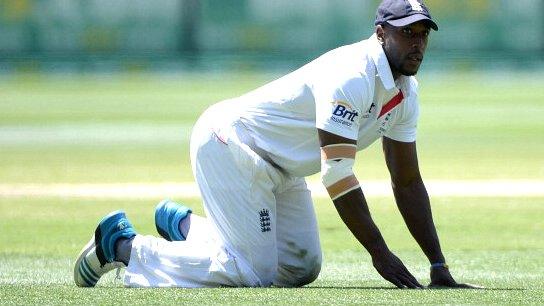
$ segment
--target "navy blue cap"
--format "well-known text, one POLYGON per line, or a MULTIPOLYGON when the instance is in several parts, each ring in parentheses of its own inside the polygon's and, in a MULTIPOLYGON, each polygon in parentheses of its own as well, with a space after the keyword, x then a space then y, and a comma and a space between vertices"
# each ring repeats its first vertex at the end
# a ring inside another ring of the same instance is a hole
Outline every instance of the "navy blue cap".
POLYGON ((376 16, 375 25, 386 23, 396 27, 401 27, 423 20, 427 20, 431 28, 437 31, 438 26, 432 19, 427 7, 423 4, 422 0, 383 0, 378 8, 376 16))

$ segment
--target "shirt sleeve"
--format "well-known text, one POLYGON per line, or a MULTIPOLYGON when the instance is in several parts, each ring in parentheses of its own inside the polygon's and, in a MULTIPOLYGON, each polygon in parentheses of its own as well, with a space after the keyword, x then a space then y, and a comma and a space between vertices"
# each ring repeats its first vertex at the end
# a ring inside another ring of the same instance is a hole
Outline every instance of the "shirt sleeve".
POLYGON ((419 115, 419 106, 417 97, 417 93, 413 90, 403 103, 401 112, 399 112, 398 118, 387 131, 384 135, 388 138, 398 141, 403 142, 412 142, 416 141, 417 129, 417 123, 419 115))
POLYGON ((330 133, 354 140, 358 140, 358 135, 361 116, 364 103, 368 94, 368 87, 366 84, 366 79, 359 77, 350 77, 342 79, 330 79, 314 86, 314 95, 316 107, 316 127, 330 133))

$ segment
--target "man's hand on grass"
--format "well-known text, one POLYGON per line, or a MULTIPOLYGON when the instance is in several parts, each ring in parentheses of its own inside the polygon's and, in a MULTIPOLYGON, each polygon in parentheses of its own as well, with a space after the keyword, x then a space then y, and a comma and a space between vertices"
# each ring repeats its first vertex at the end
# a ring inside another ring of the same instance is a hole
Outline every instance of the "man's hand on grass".
POLYGON ((418 289, 424 288, 407 269, 399 258, 389 251, 381 255, 372 258, 373 265, 382 277, 395 285, 399 288, 407 288, 418 289))
POLYGON ((451 275, 447 267, 435 267, 431 269, 430 275, 431 279, 431 283, 429 284, 428 288, 435 289, 458 288, 456 289, 483 289, 483 287, 475 285, 462 283, 457 283, 451 275))

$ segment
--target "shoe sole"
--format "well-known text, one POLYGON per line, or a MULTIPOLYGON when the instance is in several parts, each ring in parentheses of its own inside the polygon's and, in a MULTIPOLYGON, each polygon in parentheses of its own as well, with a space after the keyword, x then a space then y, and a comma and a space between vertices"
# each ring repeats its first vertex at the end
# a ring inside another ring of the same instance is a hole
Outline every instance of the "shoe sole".
POLYGON ((74 268, 74 280, 77 286, 82 287, 91 287, 95 286, 98 281, 98 279, 93 283, 89 283, 86 279, 85 281, 84 269, 87 268, 91 274, 92 272, 84 261, 86 256, 95 246, 95 236, 93 235, 87 244, 83 248, 80 252, 75 263, 74 268), (86 266, 84 268, 84 263, 86 266))

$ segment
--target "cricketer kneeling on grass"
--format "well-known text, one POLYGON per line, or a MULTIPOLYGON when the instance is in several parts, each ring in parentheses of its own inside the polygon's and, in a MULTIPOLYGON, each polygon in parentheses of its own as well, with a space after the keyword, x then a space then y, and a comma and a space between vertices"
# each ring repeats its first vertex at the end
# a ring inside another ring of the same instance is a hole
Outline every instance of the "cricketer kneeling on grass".
POLYGON ((160 202, 155 211, 156 228, 163 238, 138 235, 122 211, 113 212, 102 219, 89 243, 84 247, 75 264, 74 275, 77 286, 94 286, 102 275, 117 267, 126 267, 124 284, 131 287, 266 287, 270 286, 295 287, 311 283, 319 275, 322 259, 317 224, 311 197, 304 178, 320 171, 322 180, 340 216, 352 233, 371 255, 373 265, 382 277, 400 288, 422 288, 421 284, 389 249, 372 219, 361 188, 352 170, 356 153, 381 138, 397 205, 410 231, 431 263, 431 286, 470 287, 457 283, 451 276, 442 253, 432 217, 428 195, 419 172, 416 150, 416 126, 418 115, 417 82, 415 76, 423 59, 430 31, 439 29, 424 4, 416 0, 383 0, 377 11, 375 34, 366 40, 332 50, 297 70, 241 97, 221 102, 209 108, 199 119, 194 127, 190 145, 192 169, 202 195, 206 218, 196 216, 185 206, 167 200, 160 202))

